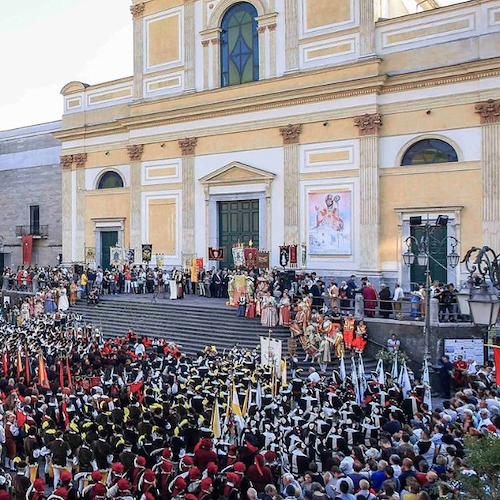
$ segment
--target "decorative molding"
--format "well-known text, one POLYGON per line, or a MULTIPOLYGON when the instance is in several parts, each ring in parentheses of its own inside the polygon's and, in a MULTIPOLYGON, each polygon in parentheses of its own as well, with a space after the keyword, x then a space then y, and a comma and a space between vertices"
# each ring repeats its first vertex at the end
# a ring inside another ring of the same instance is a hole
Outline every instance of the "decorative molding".
POLYGON ((208 47, 209 43, 210 45, 210 40, 202 40, 201 42, 203 47, 208 47))
POLYGON ((145 4, 143 3, 139 3, 141 4, 138 4, 130 6, 130 11, 134 19, 141 17, 143 15, 145 7, 145 4))
POLYGON ((367 114, 360 116, 355 117, 354 120, 355 126, 359 127, 359 136, 373 135, 377 135, 379 131, 383 124, 382 121, 382 116, 378 113, 373 114, 367 114))
POLYGON ((179 147, 180 147, 182 152, 182 156, 187 156, 194 155, 195 153, 195 149, 197 142, 197 138, 186 138, 178 140, 179 147))
POLYGON ((127 146, 127 151, 129 158, 130 161, 140 161, 142 157, 144 146, 141 144, 137 145, 131 145, 127 146))
POLYGON ((283 145, 292 144, 297 144, 299 141, 299 137, 302 130, 302 125, 298 124, 294 125, 290 124, 286 126, 278 128, 283 138, 283 145))
POLYGON ((275 31, 277 26, 277 25, 278 24, 274 23, 272 24, 271 24, 267 26, 270 32, 271 31, 275 31))
POLYGON ((265 33, 266 29, 266 26, 260 26, 258 27, 257 28, 257 32, 260 33, 265 33))
POLYGON ((64 170, 70 170, 73 162, 73 156, 71 155, 64 155, 60 157, 60 165, 63 171, 64 170))
POLYGON ((481 124, 485 124, 500 123, 500 100, 489 99, 488 101, 477 103, 475 106, 475 112, 479 114, 481 119, 481 124))
POLYGON ((87 160, 87 154, 85 153, 80 153, 73 156, 73 159, 77 168, 84 168, 87 160))

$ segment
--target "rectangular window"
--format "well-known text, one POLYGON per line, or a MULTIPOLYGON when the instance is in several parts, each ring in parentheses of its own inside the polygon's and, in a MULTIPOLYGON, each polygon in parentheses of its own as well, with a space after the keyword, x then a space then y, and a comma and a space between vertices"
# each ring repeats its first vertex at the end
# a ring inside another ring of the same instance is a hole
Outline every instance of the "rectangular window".
POLYGON ((40 212, 39 205, 33 205, 35 206, 30 206, 30 234, 35 235, 35 236, 40 234, 40 212))

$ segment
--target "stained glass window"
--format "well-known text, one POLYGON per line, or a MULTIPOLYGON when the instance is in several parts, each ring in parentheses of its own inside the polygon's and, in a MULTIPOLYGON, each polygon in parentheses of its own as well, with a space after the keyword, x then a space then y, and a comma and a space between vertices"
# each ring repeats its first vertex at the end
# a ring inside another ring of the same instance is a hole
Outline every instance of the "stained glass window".
POLYGON ((241 2, 234 5, 226 12, 222 21, 220 40, 221 38, 221 86, 224 87, 258 80, 259 74, 258 40, 257 25, 256 18, 258 14, 254 6, 248 3, 241 2))
POLYGON ((99 180, 98 189, 123 188, 123 180, 118 173, 112 171, 108 171, 103 174, 99 180))
POLYGON ((401 165, 421 165, 439 163, 458 162, 458 156, 454 148, 448 143, 439 139, 425 139, 417 142, 410 146, 403 156, 401 165))

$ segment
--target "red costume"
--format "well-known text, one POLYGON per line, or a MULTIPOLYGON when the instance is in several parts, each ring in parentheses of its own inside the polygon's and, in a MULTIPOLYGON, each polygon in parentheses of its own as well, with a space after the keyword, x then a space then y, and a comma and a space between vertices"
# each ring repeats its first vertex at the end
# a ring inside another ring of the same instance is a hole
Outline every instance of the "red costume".
POLYGON ((203 472, 206 468, 208 463, 211 462, 217 463, 218 459, 217 454, 212 449, 212 443, 211 439, 207 438, 203 438, 198 444, 195 448, 193 463, 197 467, 203 472))
POLYGON ((344 340, 345 348, 349 350, 352 349, 352 345, 354 338, 355 323, 355 319, 351 317, 347 317, 344 322, 343 336, 344 340))
POLYGON ((259 454, 255 456, 255 463, 249 467, 247 475, 249 479, 258 493, 264 492, 266 484, 273 484, 273 476, 270 468, 264 464, 265 461, 263 456, 259 454))

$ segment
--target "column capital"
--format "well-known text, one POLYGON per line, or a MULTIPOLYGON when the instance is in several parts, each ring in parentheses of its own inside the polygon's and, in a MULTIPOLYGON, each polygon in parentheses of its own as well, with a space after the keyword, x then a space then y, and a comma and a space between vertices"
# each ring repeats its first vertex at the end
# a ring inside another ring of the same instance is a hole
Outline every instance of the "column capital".
POLYGON ((84 168, 87 160, 87 154, 85 153, 80 153, 73 156, 73 159, 77 168, 84 168))
POLYGON ((71 155, 64 155, 60 157, 60 165, 62 170, 70 170, 73 162, 73 156, 71 155))
POLYGON ((129 158, 130 161, 140 161, 142 157, 144 147, 141 143, 136 145, 131 145, 127 146, 127 151, 129 158))
POLYGON ((359 129, 359 136, 374 135, 378 135, 379 131, 383 124, 382 119, 382 115, 378 113, 373 114, 367 114, 360 116, 354 117, 354 123, 359 129))
POLYGON ((479 114, 481 120, 481 124, 485 124, 500 123, 500 100, 489 99, 488 101, 480 102, 475 105, 475 112, 479 114))
POLYGON ((297 144, 299 141, 299 137, 302 130, 302 124, 296 124, 294 125, 290 124, 286 126, 278 128, 283 138, 283 145, 292 144, 297 144))
POLYGON ((195 154, 195 148, 197 144, 197 139, 196 137, 194 138, 186 138, 178 140, 178 144, 181 149, 182 153, 182 156, 190 156, 195 154))
POLYGON ((136 19, 142 17, 143 13, 144 13, 145 5, 144 3, 139 3, 134 5, 130 6, 130 11, 133 17, 133 19, 136 19))

